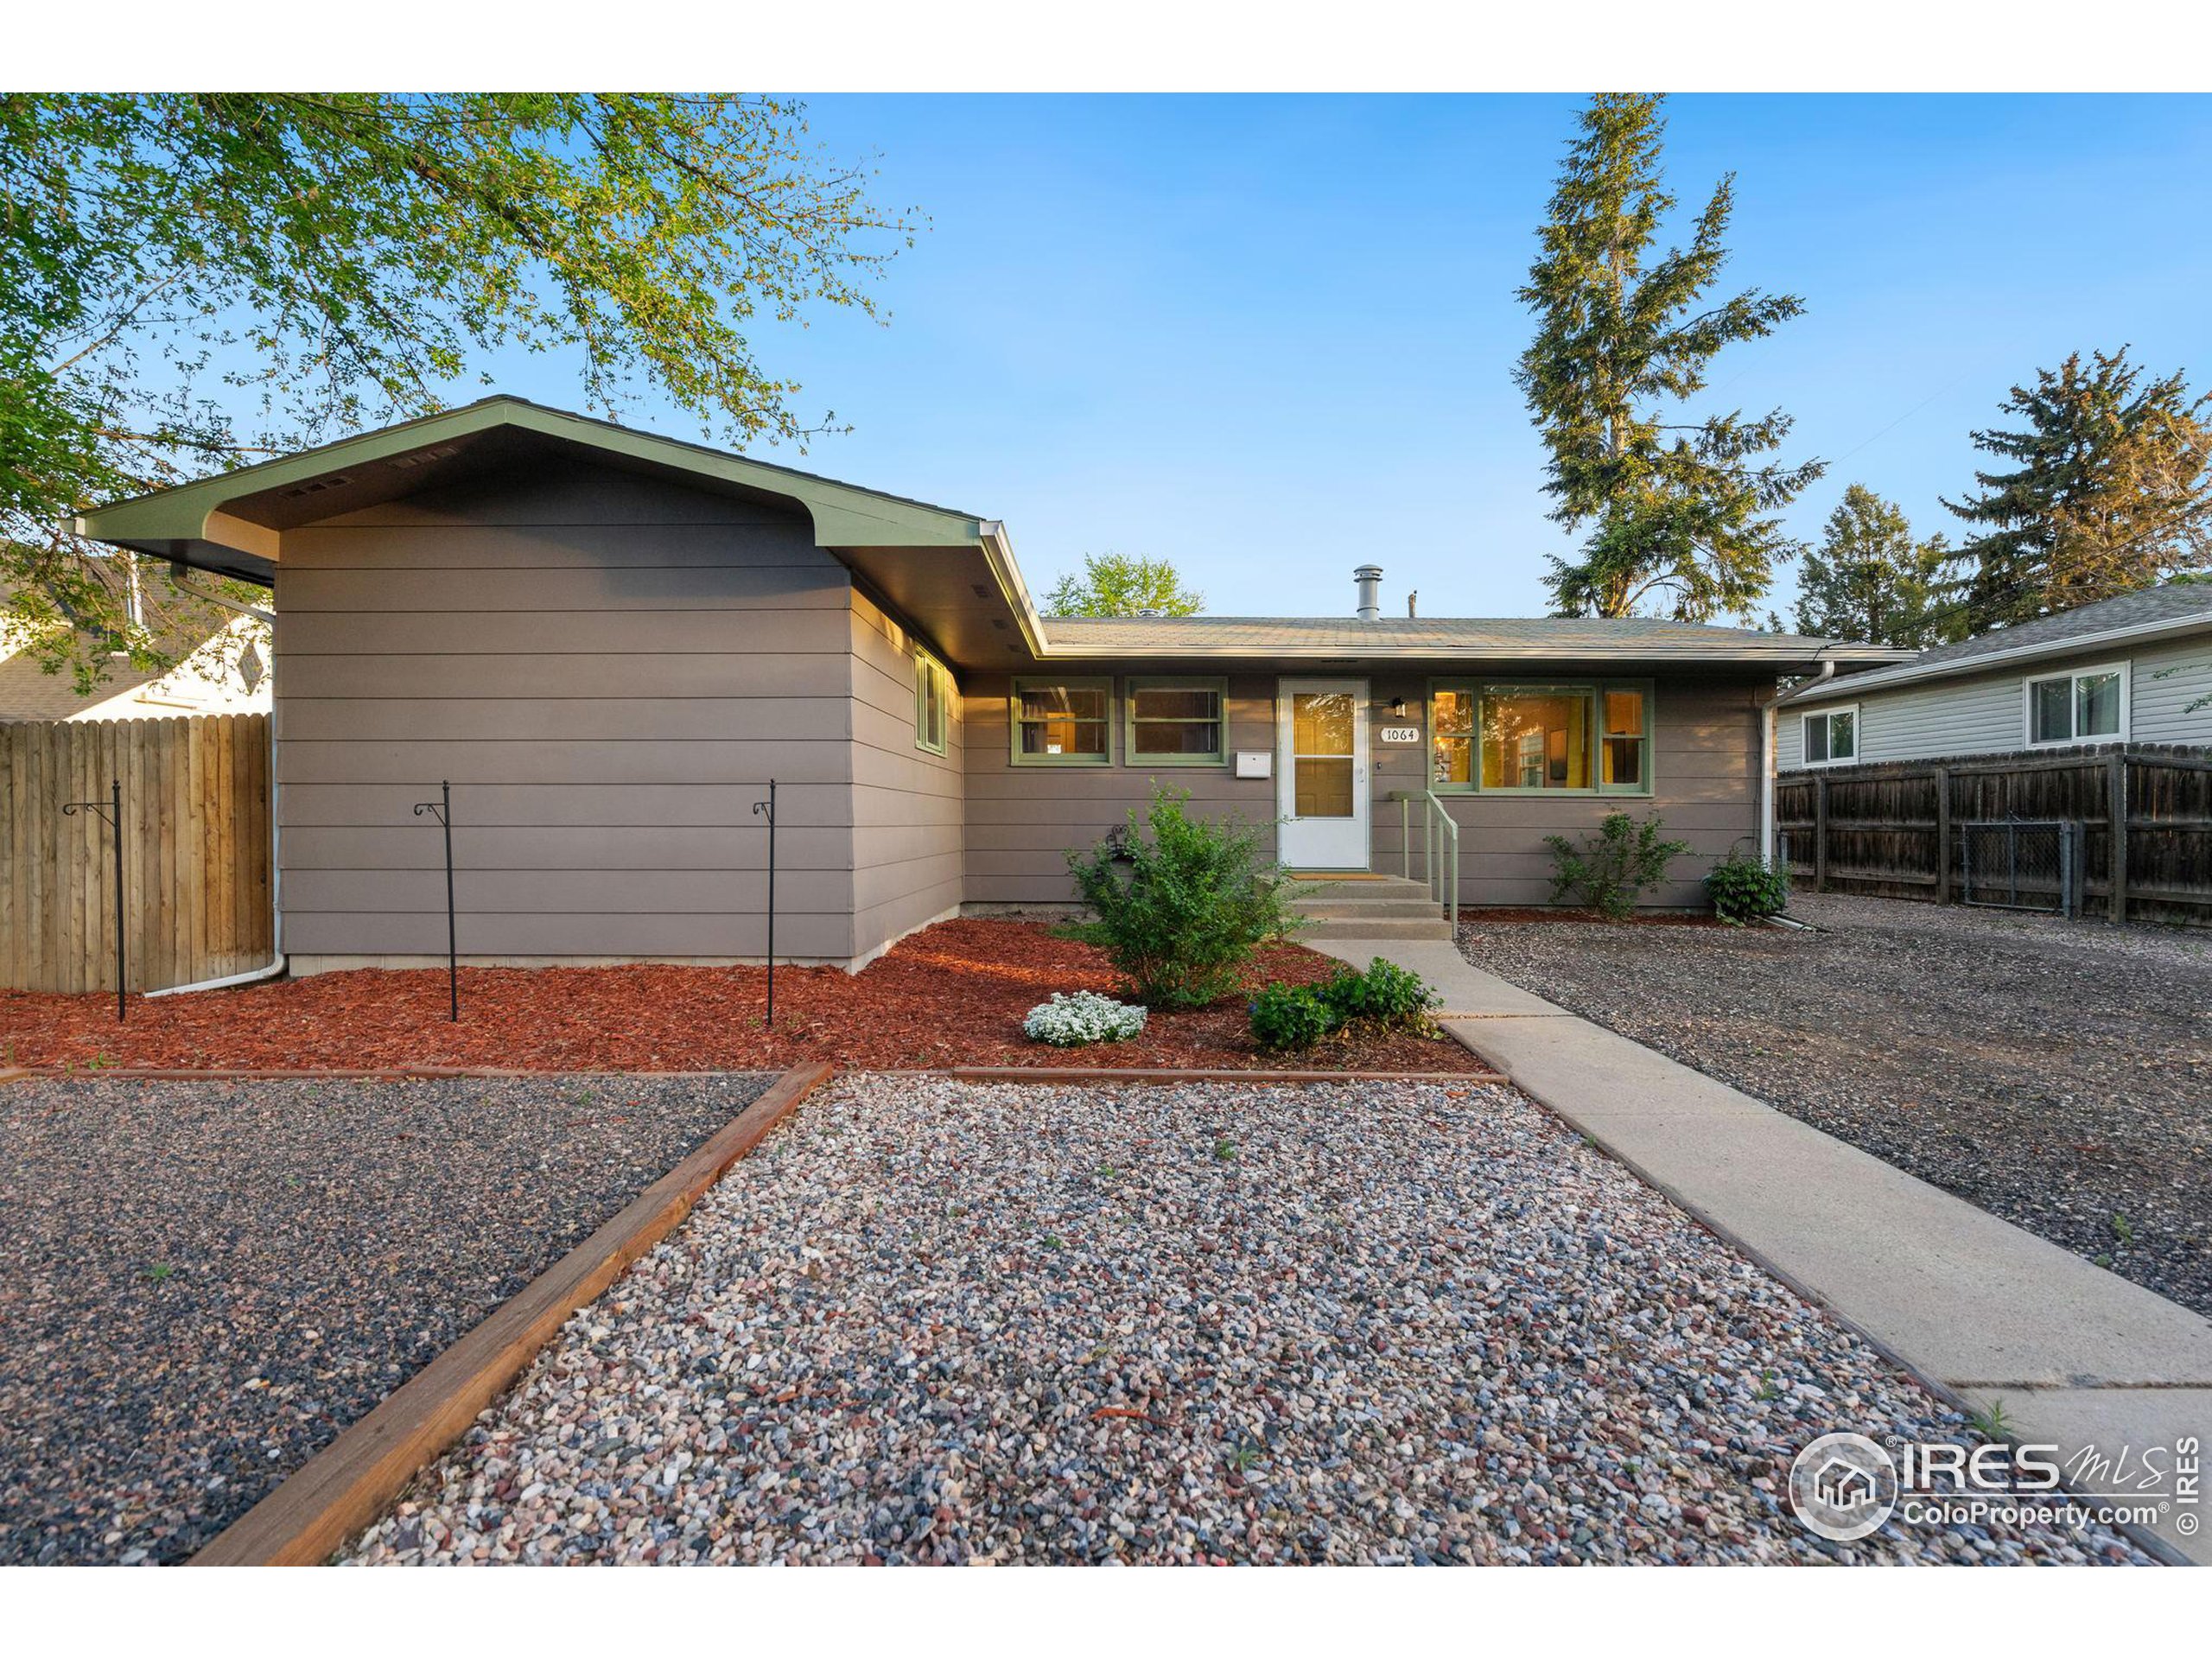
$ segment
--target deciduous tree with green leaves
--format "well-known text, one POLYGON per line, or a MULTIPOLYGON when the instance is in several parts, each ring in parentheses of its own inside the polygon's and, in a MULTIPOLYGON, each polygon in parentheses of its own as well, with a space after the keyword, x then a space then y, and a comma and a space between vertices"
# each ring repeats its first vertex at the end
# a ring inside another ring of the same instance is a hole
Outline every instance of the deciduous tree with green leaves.
POLYGON ((2016 464, 2010 472, 1976 471, 1977 494, 1946 506, 1980 531, 1964 543, 1960 554, 1974 564, 1965 598, 1967 624, 1976 632, 2116 596, 2212 563, 2212 393, 2191 400, 2180 372, 2144 385, 2144 369, 2128 362, 2125 346, 2113 353, 2072 354, 2056 370, 2038 370, 2033 386, 2014 385, 2000 408, 2022 424, 1974 433, 1976 448, 2016 464))
POLYGON ((1806 553, 1795 612, 1799 633, 1917 650, 1963 637, 1962 622, 1950 575, 1955 555, 1942 536, 1916 542, 1904 511, 1863 485, 1853 483, 1828 518, 1820 545, 1806 553))
POLYGON ((1127 617, 1149 611, 1169 616, 1189 616, 1204 610, 1204 595, 1185 588, 1175 567, 1167 560, 1109 554, 1085 556, 1082 572, 1063 575, 1048 595, 1046 607, 1048 614, 1082 617, 1127 617))
POLYGON ((877 315, 868 283, 912 236, 913 217, 875 206, 868 170, 831 158, 810 140, 801 104, 748 95, 0 95, 0 584, 12 629, 55 666, 104 632, 151 648, 124 613, 123 563, 73 540, 60 526, 80 509, 315 442, 351 429, 434 411, 498 348, 553 353, 575 361, 584 406, 613 416, 650 385, 723 441, 803 441, 836 421, 796 411, 797 385, 756 360, 747 330, 760 319, 788 323, 826 305, 877 315))
POLYGON ((1515 375, 1548 448, 1553 520, 1586 535, 1579 560, 1554 557, 1549 584, 1559 612, 1616 617, 1660 606, 1677 618, 1702 621, 1723 612, 1746 616, 1770 583, 1772 566, 1799 551, 1777 515, 1824 470, 1818 460, 1788 464, 1774 458, 1793 424, 1785 412, 1694 415, 1687 406, 1707 389, 1712 360, 1729 344, 1764 337, 1803 309, 1800 297, 1749 289, 1717 302, 1707 296, 1728 256, 1724 242, 1733 203, 1733 175, 1722 178, 1697 220, 1689 246, 1654 256, 1663 221, 1676 204, 1662 182, 1662 99, 1653 94, 1601 94, 1582 113, 1540 234, 1541 252, 1517 297, 1536 314, 1538 329, 1515 375))

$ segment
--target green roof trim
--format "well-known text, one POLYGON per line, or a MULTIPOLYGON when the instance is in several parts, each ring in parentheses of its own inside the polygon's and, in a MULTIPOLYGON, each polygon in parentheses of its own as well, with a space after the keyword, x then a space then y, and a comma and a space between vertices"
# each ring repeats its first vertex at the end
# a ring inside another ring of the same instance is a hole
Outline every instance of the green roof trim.
POLYGON ((965 513, 847 484, 697 444, 645 433, 503 395, 79 514, 74 528, 86 538, 157 550, 194 542, 232 547, 235 530, 213 521, 230 502, 391 460, 461 438, 500 429, 534 433, 607 454, 789 499, 808 511, 821 547, 977 545, 988 537, 987 522, 965 513))

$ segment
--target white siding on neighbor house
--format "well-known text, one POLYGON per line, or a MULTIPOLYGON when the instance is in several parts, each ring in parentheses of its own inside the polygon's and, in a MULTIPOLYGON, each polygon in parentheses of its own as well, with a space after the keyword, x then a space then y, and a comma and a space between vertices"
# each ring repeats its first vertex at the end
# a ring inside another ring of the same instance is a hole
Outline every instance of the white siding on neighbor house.
POLYGON ((1859 764, 2017 752, 2027 747, 2024 686, 2029 679, 2124 661, 2130 663, 2130 741, 2138 743, 2212 745, 2212 705, 2190 711, 2189 703, 2212 695, 2212 636, 2128 651, 2110 646, 1967 677, 1847 695, 1848 680, 1840 683, 1838 695, 1816 704, 1787 706, 1777 712, 1777 768, 1786 772, 1802 766, 1802 716, 1821 709, 1858 705, 1859 764))

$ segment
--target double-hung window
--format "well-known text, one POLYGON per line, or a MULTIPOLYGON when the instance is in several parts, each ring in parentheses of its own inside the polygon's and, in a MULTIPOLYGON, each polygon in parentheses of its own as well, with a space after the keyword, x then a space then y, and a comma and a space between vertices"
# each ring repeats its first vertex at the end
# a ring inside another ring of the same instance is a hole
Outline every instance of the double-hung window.
POLYGON ((1107 678, 1065 679, 1016 678, 1012 696, 1012 762, 1016 765, 1052 766, 1105 766, 1112 764, 1110 741, 1112 682, 1107 678))
POLYGON ((1434 788, 1491 792, 1650 793, 1652 686, 1643 680, 1530 683, 1503 682, 1439 683, 1431 690, 1432 784, 1434 788))
POLYGON ((1225 763, 1225 721, 1226 681, 1217 678, 1181 679, 1133 677, 1127 682, 1125 761, 1131 766, 1217 766, 1225 763))
POLYGON ((916 747, 940 756, 947 753, 950 702, 955 690, 950 672, 940 661, 926 652, 917 649, 915 655, 916 679, 916 747))
POLYGON ((2123 738, 2126 735, 2128 690, 2127 664, 2120 663, 2028 679, 2026 685, 2027 742, 2033 747, 2123 738))
POLYGON ((1802 718, 1803 761, 1808 766, 1846 763, 1857 760, 1857 704, 1804 714, 1802 718))

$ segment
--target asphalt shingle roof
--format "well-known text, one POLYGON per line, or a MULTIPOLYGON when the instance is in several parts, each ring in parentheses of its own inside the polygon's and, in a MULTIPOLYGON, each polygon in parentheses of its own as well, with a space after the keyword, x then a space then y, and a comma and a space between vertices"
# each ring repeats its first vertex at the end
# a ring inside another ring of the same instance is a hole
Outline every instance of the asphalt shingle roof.
POLYGON ((1086 650, 1180 652, 1314 650, 1354 656, 1370 653, 1405 654, 1427 650, 1452 654, 1545 652, 1562 656, 1643 651, 1660 655, 1707 656, 1756 655, 1810 656, 1829 642, 1815 639, 1649 618, 1383 618, 1242 617, 1201 615, 1179 618, 1046 618, 1042 626, 1053 655, 1079 654, 1086 650))
MULTIPOLYGON (((2130 629, 2202 618, 2212 628, 2212 582, 2175 582, 1989 632, 1964 641, 1929 648, 1904 664, 1851 675, 1820 686, 1819 696, 1825 697, 1844 689, 1854 690, 1902 679, 1939 678, 1973 671, 1976 660, 2027 649, 2063 650, 2068 642, 2130 629)), ((1799 696, 1812 698, 1810 688, 1799 696)))

